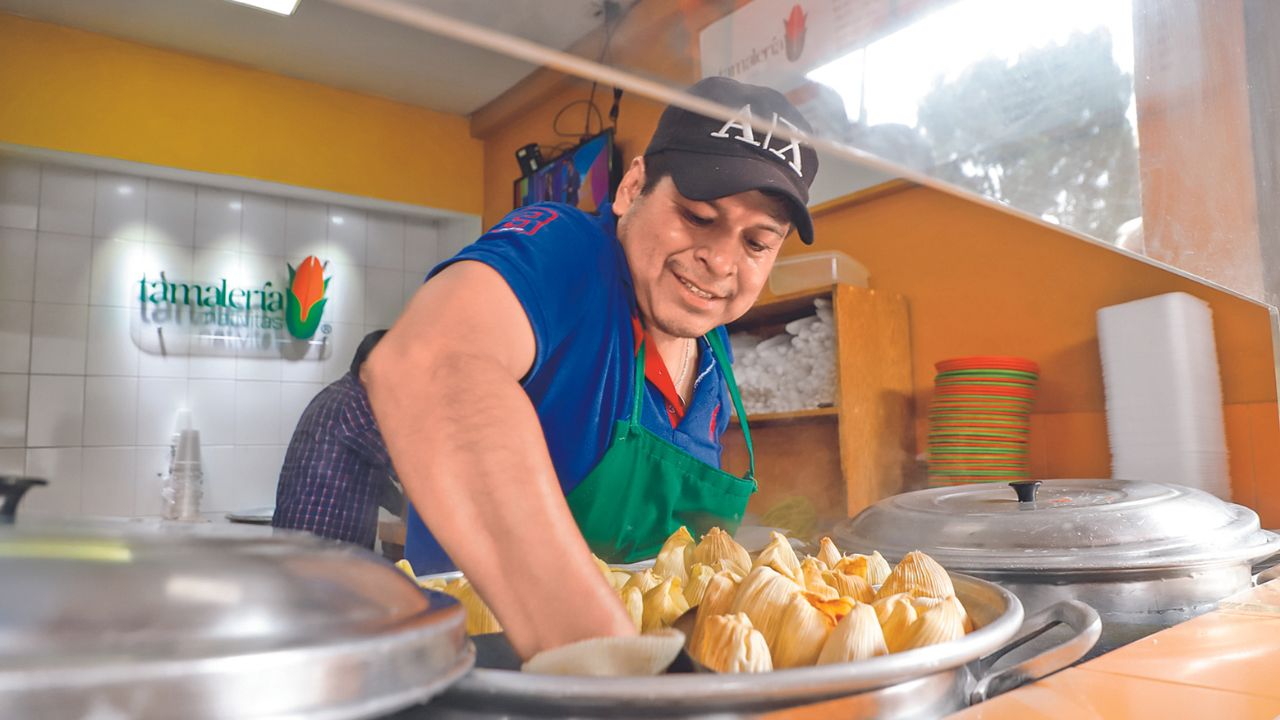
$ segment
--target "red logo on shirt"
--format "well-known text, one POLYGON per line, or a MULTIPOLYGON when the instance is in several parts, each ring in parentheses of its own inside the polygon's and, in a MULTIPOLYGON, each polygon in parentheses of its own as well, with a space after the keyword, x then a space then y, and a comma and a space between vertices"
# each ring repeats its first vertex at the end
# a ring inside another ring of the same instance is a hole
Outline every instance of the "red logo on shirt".
POLYGON ((511 215, 502 223, 493 229, 493 232, 516 232, 531 235, 535 234, 558 217, 557 213, 552 209, 532 207, 520 210, 511 215))

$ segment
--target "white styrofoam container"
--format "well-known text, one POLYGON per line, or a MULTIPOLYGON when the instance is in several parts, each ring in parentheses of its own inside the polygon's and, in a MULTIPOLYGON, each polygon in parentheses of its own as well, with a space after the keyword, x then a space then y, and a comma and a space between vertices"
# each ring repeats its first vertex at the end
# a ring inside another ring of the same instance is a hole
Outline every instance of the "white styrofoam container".
POLYGON ((836 283, 854 285, 860 287, 869 287, 869 272, 863 265, 841 251, 826 251, 807 253, 777 260, 769 276, 769 291, 776 295, 780 295, 825 287, 836 283))
POLYGON ((1211 310, 1207 303, 1185 293, 1170 293, 1101 309, 1096 314, 1106 396, 1108 433, 1111 446, 1113 478, 1178 483, 1202 489, 1229 500, 1229 479, 1221 387, 1211 310))

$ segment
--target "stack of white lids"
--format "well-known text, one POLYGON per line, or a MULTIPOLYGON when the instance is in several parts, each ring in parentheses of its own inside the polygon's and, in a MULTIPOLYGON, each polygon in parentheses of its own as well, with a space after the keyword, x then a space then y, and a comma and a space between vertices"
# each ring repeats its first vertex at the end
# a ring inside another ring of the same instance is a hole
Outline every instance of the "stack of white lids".
POLYGON ((1171 293, 1101 309, 1097 312, 1099 341, 1102 360, 1113 478, 1174 483, 1202 489, 1224 499, 1230 499, 1230 489, 1221 387, 1210 305, 1186 293, 1171 293))

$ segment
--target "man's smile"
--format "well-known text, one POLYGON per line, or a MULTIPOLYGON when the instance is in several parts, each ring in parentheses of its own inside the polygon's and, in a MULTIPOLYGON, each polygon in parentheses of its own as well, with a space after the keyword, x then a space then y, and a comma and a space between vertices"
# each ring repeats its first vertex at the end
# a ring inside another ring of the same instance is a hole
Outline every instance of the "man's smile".
POLYGON ((681 285, 682 285, 695 297, 705 301, 722 300, 728 295, 723 295, 712 292, 696 284, 676 271, 672 270, 672 274, 681 285))

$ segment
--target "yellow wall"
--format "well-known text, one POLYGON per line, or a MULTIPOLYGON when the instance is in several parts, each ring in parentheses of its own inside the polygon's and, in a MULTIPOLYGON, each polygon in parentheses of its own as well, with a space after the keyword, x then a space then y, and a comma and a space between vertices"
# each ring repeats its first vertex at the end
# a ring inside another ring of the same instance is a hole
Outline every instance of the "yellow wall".
POLYGON ((198 171, 232 175, 475 214, 483 209, 483 143, 470 137, 467 119, 378 98, 0 13, 0 142, 113 158, 198 171))

